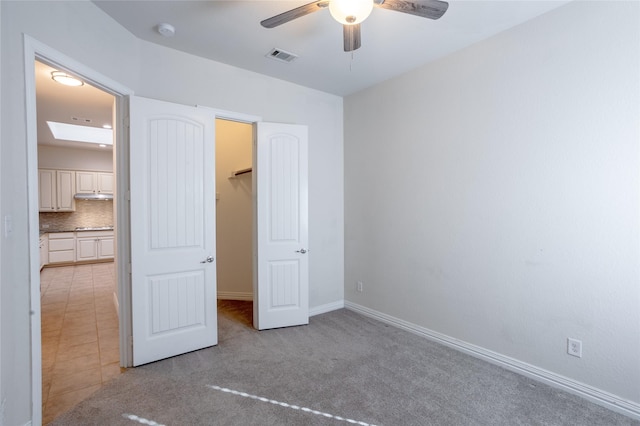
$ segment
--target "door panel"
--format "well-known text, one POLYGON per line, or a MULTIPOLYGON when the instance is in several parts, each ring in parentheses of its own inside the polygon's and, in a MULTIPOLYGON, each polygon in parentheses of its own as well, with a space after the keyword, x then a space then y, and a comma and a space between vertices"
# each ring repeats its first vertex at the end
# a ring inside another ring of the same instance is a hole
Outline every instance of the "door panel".
POLYGON ((308 131, 306 126, 271 123, 257 123, 256 169, 255 180, 257 199, 257 282, 256 296, 254 303, 254 327, 262 329, 308 324, 308 244, 307 157, 308 131))
POLYGON ((217 344, 216 269, 213 260, 215 256, 215 151, 215 115, 202 109, 136 97, 130 99, 131 131, 131 223, 133 363, 139 365, 217 344))

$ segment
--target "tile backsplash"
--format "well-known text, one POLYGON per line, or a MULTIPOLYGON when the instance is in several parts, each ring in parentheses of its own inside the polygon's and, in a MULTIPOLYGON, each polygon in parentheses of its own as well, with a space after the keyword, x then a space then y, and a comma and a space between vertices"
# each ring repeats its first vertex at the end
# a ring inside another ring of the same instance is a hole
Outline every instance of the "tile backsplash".
POLYGON ((73 230, 77 227, 95 227, 110 226, 114 224, 113 217, 113 201, 80 200, 76 200, 76 211, 72 212, 50 213, 39 213, 40 229, 44 231, 51 230, 73 230), (49 225, 47 227, 42 225, 49 225))

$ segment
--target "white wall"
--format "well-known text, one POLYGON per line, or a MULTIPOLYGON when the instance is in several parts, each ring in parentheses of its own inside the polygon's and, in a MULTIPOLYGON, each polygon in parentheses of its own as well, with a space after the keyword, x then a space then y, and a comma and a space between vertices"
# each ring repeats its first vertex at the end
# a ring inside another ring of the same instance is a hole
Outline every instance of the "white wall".
POLYGON ((306 88, 220 63, 207 60, 141 41, 141 72, 145 77, 136 91, 137 95, 186 104, 196 104, 260 116, 266 121, 301 124, 309 126, 309 228, 310 249, 314 255, 310 259, 310 308, 342 301, 344 277, 344 230, 343 221, 344 207, 343 180, 343 117, 342 98, 306 88), (167 85, 167 81, 198 82, 181 86, 167 85))
POLYGON ((192 105, 203 105, 262 116, 266 120, 307 124, 310 129, 310 242, 314 255, 310 260, 310 307, 318 306, 342 300, 344 284, 343 251, 343 177, 341 171, 343 156, 342 99, 338 97, 139 41, 89 1, 26 2, 2 1, 1 25, 2 145, 0 149, 1 217, 12 214, 14 230, 12 237, 2 240, 0 311, 2 315, 1 350, 2 390, 7 398, 5 420, 7 424, 18 425, 27 423, 31 416, 29 309, 29 261, 25 100, 23 37, 25 33, 117 82, 134 90, 137 95, 192 105))
POLYGON ((640 183, 639 120, 640 115, 638 2, 576 2, 426 66, 345 99, 345 297, 349 301, 594 387, 640 405, 640 183), (583 358, 566 355, 566 337, 583 340, 583 358), (355 292, 355 280, 364 280, 364 292, 355 292))
POLYGON ((96 171, 113 172, 113 152, 110 150, 101 151, 97 150, 84 150, 72 148, 38 145, 38 168, 64 169, 96 171))
POLYGON ((252 172, 229 179, 231 171, 244 169, 252 166, 253 125, 249 124, 217 119, 216 124, 216 190, 219 197, 216 202, 216 246, 217 290, 219 298, 235 300, 253 300, 253 209, 252 172))

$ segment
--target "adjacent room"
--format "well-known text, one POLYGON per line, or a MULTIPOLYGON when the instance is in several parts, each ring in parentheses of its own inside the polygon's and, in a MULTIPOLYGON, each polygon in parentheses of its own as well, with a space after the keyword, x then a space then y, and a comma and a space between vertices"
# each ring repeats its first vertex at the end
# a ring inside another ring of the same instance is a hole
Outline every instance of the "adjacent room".
POLYGON ((161 1, 58 1, 0 1, 0 280, 0 425, 77 424, 546 424, 640 424, 640 5, 637 1, 570 1, 362 0, 364 11, 340 12, 337 1, 161 1), (34 68, 40 62, 110 94, 115 153, 38 144, 39 103, 34 68), (57 371, 43 342, 57 338, 55 351, 88 343, 75 340, 81 330, 92 336, 90 384, 78 395, 53 372, 80 376, 65 354, 57 371), (73 198, 65 183, 104 182, 105 173, 113 173, 112 201, 73 198), (58 327, 79 310, 92 311, 94 323, 75 320, 71 333, 58 327), (47 411, 53 396, 64 409, 47 411), (43 203, 67 211, 42 211, 43 203), (37 190, 49 184, 49 199, 37 190))

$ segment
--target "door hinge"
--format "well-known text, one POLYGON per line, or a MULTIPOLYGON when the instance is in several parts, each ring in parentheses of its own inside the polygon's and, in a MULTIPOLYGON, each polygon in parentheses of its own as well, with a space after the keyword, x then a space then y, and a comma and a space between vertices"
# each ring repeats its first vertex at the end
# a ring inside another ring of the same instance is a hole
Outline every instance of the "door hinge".
POLYGON ((132 274, 132 265, 133 264, 129 263, 127 265, 127 272, 130 274, 132 274))
POLYGON ((124 128, 129 128, 130 124, 130 118, 131 117, 127 116, 123 118, 123 124, 124 128))
POLYGON ((127 201, 130 201, 131 199, 131 194, 130 190, 127 190, 126 197, 127 201))

